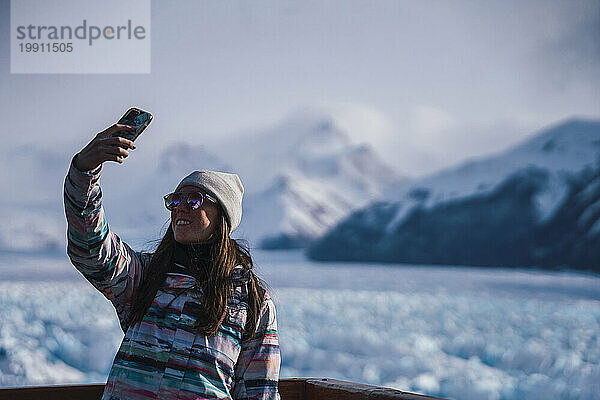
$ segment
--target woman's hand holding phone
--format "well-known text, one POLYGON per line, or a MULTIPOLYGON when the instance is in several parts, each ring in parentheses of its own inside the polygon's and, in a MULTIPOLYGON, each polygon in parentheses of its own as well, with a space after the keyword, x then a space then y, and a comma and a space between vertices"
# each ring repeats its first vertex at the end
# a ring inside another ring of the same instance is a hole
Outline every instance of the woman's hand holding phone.
POLYGON ((89 171, 96 168, 105 161, 115 161, 119 163, 123 163, 125 157, 129 155, 128 149, 135 149, 133 141, 120 136, 111 136, 115 133, 121 131, 135 131, 135 127, 117 123, 97 134, 91 142, 87 145, 77 154, 74 162, 76 168, 82 171, 89 171))

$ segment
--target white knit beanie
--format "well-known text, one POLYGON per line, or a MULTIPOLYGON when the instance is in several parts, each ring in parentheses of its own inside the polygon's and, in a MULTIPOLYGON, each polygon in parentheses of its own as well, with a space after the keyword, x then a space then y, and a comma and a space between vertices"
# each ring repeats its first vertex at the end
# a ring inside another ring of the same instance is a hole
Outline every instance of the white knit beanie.
POLYGON ((238 175, 229 173, 207 170, 196 170, 187 176, 180 182, 175 191, 186 185, 190 185, 204 189, 218 200, 224 211, 230 225, 230 232, 232 232, 240 225, 242 214, 242 200, 244 189, 241 181, 238 175))

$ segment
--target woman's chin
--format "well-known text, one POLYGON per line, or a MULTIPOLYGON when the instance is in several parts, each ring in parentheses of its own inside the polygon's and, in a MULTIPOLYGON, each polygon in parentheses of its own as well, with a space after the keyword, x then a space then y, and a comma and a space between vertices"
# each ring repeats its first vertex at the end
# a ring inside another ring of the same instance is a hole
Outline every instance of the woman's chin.
POLYGON ((194 236, 192 237, 181 232, 177 233, 177 231, 174 236, 176 241, 183 244, 196 243, 202 242, 207 240, 209 238, 204 236, 206 235, 200 236, 194 236))

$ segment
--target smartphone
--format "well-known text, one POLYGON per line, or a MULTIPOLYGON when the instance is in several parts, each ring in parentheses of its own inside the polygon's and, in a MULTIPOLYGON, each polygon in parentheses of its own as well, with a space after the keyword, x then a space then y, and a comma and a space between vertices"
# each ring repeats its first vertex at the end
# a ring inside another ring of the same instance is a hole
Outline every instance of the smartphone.
POLYGON ((135 131, 120 131, 113 134, 112 136, 120 136, 126 138, 130 140, 135 141, 140 134, 142 133, 152 120, 152 115, 148 112, 142 110, 138 108, 132 107, 122 116, 118 122, 118 124, 122 124, 136 127, 135 131))

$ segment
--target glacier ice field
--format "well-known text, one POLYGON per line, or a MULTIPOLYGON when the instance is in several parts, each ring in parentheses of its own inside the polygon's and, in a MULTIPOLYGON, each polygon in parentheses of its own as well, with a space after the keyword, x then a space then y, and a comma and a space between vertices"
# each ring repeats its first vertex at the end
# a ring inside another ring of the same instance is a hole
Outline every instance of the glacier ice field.
MULTIPOLYGON (((282 362, 280 377, 325 377, 383 386, 455 399, 600 399, 600 277, 584 273, 457 267, 390 265, 362 263, 317 263, 307 261, 300 251, 265 252, 254 251, 256 273, 265 281, 276 304, 282 362)), ((111 304, 73 268, 66 257, 0 255, 0 387, 14 386, 104 382, 123 335, 111 304)))

